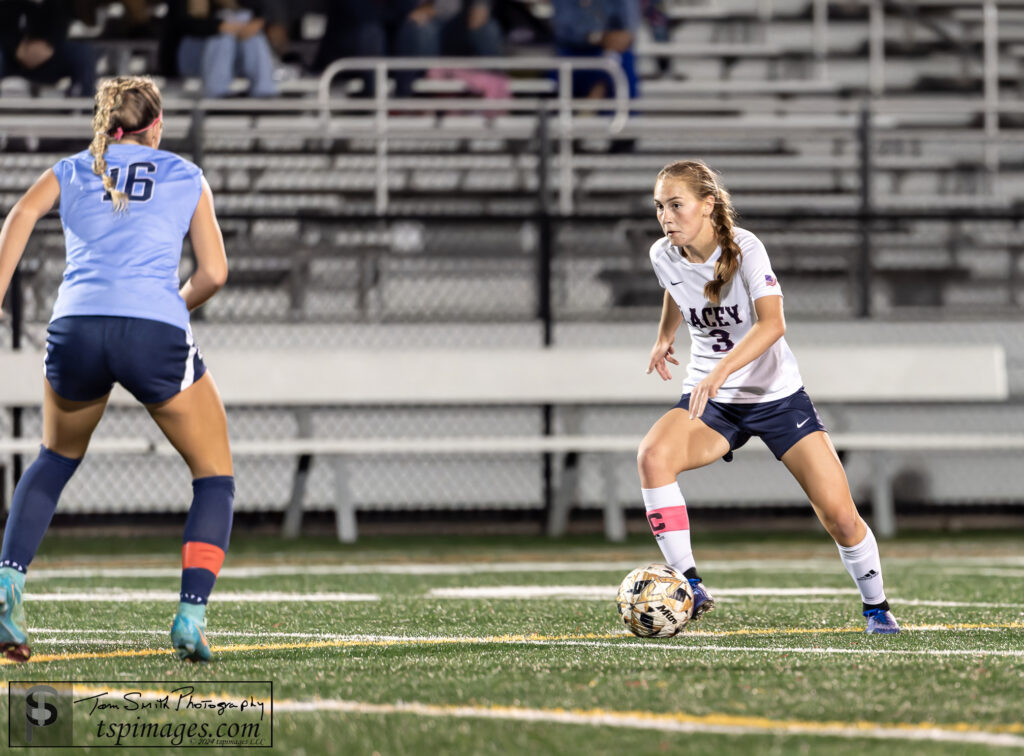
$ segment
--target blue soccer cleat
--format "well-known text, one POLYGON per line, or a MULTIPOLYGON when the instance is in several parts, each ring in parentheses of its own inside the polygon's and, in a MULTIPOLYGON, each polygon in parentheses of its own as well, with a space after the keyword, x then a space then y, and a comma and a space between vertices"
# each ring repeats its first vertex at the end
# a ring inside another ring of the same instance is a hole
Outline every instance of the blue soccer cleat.
POLYGON ((694 601, 692 615, 689 622, 698 621, 701 616, 713 610, 715 606, 715 601, 699 578, 690 578, 689 580, 694 596, 694 601))
POLYGON ((205 606, 182 603, 172 623, 171 636, 173 648, 181 660, 194 662, 209 662, 213 656, 205 635, 205 606))
POLYGON ((877 608, 862 612, 867 619, 866 634, 896 634, 900 633, 900 628, 896 620, 891 612, 885 609, 877 608))
POLYGON ((0 649, 7 658, 16 662, 25 662, 30 658, 31 652, 27 642, 27 626, 23 604, 21 584, 12 576, 0 573, 0 649))

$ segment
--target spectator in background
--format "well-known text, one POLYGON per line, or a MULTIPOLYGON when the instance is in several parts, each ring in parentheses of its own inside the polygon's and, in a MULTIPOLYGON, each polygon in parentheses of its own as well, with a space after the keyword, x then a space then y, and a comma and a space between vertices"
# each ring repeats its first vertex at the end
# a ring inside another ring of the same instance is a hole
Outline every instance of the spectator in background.
MULTIPOLYGON (((418 44, 421 37, 419 28, 429 22, 428 13, 420 8, 423 0, 328 0, 326 26, 313 67, 321 71, 338 59, 350 57, 416 56, 421 54, 418 44)), ((396 94, 401 97, 410 96, 415 73, 405 71, 396 73, 396 94)), ((374 82, 372 72, 361 72, 354 76, 363 81, 362 96, 373 96, 374 82)))
POLYGON ((287 0, 262 0, 262 16, 265 22, 262 30, 273 53, 279 58, 288 53, 290 44, 289 31, 291 19, 287 0))
POLYGON ((182 76, 200 76, 203 82, 203 95, 207 97, 228 97, 234 75, 241 75, 249 80, 249 97, 271 97, 277 94, 273 73, 274 65, 273 56, 264 32, 263 10, 259 0, 169 0, 165 31, 163 56, 165 70, 175 71, 182 76))
POLYGON ((420 54, 432 56, 501 56, 503 49, 503 39, 501 29, 491 15, 491 0, 428 0, 417 9, 426 20, 416 28, 420 54))
POLYGON ((0 76, 19 76, 36 83, 54 84, 64 77, 71 78, 71 86, 67 93, 72 96, 87 96, 95 89, 96 55, 87 43, 68 40, 68 31, 71 19, 70 9, 65 0, 0 0, 0 76))
MULTIPOLYGON (((625 72, 631 99, 638 95, 638 82, 632 48, 640 13, 638 0, 553 0, 554 16, 553 26, 556 50, 559 55, 574 57, 591 57, 606 56, 617 60, 625 72)), ((613 84, 608 76, 596 71, 579 71, 574 74, 573 81, 574 97, 604 98, 613 95, 613 84)))
MULTIPOLYGON (((647 23, 654 41, 660 43, 669 42, 670 30, 669 20, 665 0, 640 0, 641 15, 647 23)), ((670 57, 658 57, 656 61, 660 74, 665 75, 669 70, 671 62, 670 57)))
MULTIPOLYGON (((501 54, 503 45, 501 29, 491 16, 491 0, 333 0, 327 9, 327 26, 316 58, 316 69, 322 70, 341 57, 436 57, 442 55, 471 56, 495 56, 501 54)), ((414 71, 396 71, 396 96, 407 97, 412 95, 412 83, 418 73, 414 71)), ((364 82, 363 95, 371 95, 373 91, 372 75, 360 73, 364 82)))

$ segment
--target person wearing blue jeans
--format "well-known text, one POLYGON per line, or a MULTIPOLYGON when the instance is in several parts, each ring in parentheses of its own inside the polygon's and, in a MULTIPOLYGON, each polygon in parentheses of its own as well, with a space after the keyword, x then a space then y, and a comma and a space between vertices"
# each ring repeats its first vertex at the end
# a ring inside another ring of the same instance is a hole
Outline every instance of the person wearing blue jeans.
MULTIPOLYGON (((390 2, 367 2, 363 0, 333 0, 327 7, 327 20, 314 63, 314 70, 322 71, 338 59, 350 57, 419 56, 423 54, 421 45, 422 39, 417 28, 423 20, 419 0, 394 0, 390 2)), ((415 76, 414 72, 402 71, 395 74, 397 95, 403 97, 411 96, 411 86, 415 76)), ((363 81, 362 96, 373 96, 374 84, 372 72, 359 71, 350 76, 363 81)))
POLYGON ((273 56, 264 32, 264 20, 257 0, 246 0, 243 6, 228 0, 176 0, 169 5, 168 17, 178 42, 165 40, 165 44, 176 45, 175 59, 178 73, 185 76, 199 76, 203 82, 203 95, 207 97, 223 97, 230 94, 231 82, 236 75, 247 78, 250 85, 248 95, 256 97, 274 97, 278 92, 273 76, 273 56))
MULTIPOLYGON (((314 67, 321 71, 338 59, 348 57, 437 57, 442 55, 495 56, 502 54, 503 38, 500 28, 491 16, 490 0, 396 0, 386 3, 361 0, 336 0, 327 8, 327 26, 320 45, 314 67)), ((412 83, 418 75, 414 70, 395 71, 395 94, 400 97, 412 96, 412 83)), ((373 75, 364 72, 355 72, 363 82, 363 96, 373 96, 373 75)))
POLYGON ((414 49, 417 56, 501 56, 504 44, 502 30, 491 15, 491 0, 431 0, 418 7, 421 22, 404 29, 406 35, 404 47, 414 49))

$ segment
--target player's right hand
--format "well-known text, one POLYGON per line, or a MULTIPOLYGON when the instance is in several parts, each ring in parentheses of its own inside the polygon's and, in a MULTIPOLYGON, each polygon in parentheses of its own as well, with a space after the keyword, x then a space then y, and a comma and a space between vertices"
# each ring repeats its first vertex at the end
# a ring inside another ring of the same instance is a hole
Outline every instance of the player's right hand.
POLYGON ((646 371, 647 375, 654 371, 665 381, 671 380, 672 377, 666 363, 671 363, 678 366, 680 364, 674 356, 674 349, 672 341, 658 341, 652 349, 650 361, 646 371))

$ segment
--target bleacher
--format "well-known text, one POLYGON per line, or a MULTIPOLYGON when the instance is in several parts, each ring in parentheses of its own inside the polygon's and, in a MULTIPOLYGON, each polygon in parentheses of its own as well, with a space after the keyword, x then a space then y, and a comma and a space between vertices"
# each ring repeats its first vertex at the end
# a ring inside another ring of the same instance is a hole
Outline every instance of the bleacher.
MULTIPOLYGON (((670 41, 657 43, 642 29, 636 47, 643 78, 640 97, 632 102, 575 100, 535 65, 537 49, 495 67, 511 74, 509 99, 480 101, 455 80, 420 79, 414 99, 360 98, 357 80, 338 87, 312 77, 283 81, 280 100, 203 100, 194 81, 165 81, 165 146, 200 162, 213 188, 231 259, 230 285, 197 316, 196 330, 206 350, 292 346, 365 348, 382 342, 456 348, 647 344, 662 301, 646 255, 658 232, 650 202, 652 178, 663 164, 681 157, 700 156, 721 172, 747 227, 765 241, 786 291, 791 330, 834 328, 837 339, 864 340, 857 318, 889 336, 922 320, 934 326, 923 338, 970 340, 970 322, 1007 351, 1014 400, 1024 389, 1013 377, 1024 351, 1011 334, 1024 299, 1020 236, 1024 157, 1019 0, 998 0, 998 38, 987 37, 980 3, 910 0, 669 2, 670 41)), ((58 90, 0 81, 0 212, 5 212, 38 174, 88 141, 91 101, 67 99, 58 90)), ((450 480, 476 479, 458 498, 485 500, 487 475, 514 477, 512 501, 534 501, 540 459, 519 460, 504 472, 491 465, 405 463, 379 495, 410 506, 441 506, 454 496, 450 480)), ((38 229, 21 272, 23 345, 39 348, 62 269, 63 251, 59 222, 48 218, 38 229)), ((493 406, 443 416, 430 406, 394 412, 317 407, 315 413, 328 437, 389 423, 414 436, 438 422, 453 435, 470 435, 489 424, 493 406)), ((234 430, 245 440, 299 433, 294 416, 268 405, 238 409, 234 430)), ((105 73, 150 70, 153 46, 97 38, 105 73)), ((289 461, 252 467, 260 507, 283 508, 295 471, 289 461)), ((649 413, 611 405, 590 408, 593 433, 621 426, 640 433, 649 413)), ((827 407, 840 426, 868 430, 877 407, 827 407)), ((717 501, 752 500, 753 492, 717 478, 701 494, 717 501)), ((953 405, 931 411, 957 427, 980 432, 984 426, 953 405)), ((604 496, 601 470, 587 467, 579 496, 592 503, 604 496)), ((512 428, 538 431, 536 407, 501 414, 512 428)), ((333 484, 316 476, 308 500, 320 508, 332 502, 333 484)), ((917 415, 892 407, 890 433, 916 428, 917 415)), ((138 412, 116 409, 110 422, 133 430, 148 420, 138 412)), ((616 471, 625 502, 631 500, 627 463, 616 471)), ((943 490, 923 488, 912 493, 923 500, 945 500, 943 490)), ((977 497, 1003 501, 1007 492, 980 487, 977 497)), ((174 466, 162 459, 148 461, 170 477, 174 466)), ((30 413, 23 434, 35 433, 38 418, 30 413)), ((926 476, 944 479, 938 466, 925 464, 926 476)), ((168 506, 157 495, 147 507, 168 506)), ((860 470, 862 490, 872 473, 860 470)))

